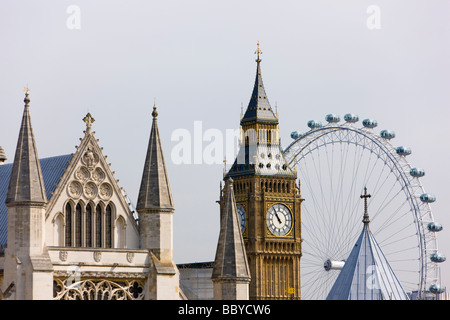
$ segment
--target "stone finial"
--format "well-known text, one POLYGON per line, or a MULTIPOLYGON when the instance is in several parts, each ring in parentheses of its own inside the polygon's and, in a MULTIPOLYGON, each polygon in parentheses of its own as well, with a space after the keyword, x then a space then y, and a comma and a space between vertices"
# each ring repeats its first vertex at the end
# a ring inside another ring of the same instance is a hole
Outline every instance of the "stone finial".
POLYGON ((86 124, 86 128, 87 132, 90 132, 91 130, 92 125, 95 120, 91 115, 92 114, 88 113, 87 114, 83 119, 83 120, 86 124))
POLYGON ((3 164, 4 164, 4 163, 7 159, 4 149, 0 146, 0 165, 3 164))

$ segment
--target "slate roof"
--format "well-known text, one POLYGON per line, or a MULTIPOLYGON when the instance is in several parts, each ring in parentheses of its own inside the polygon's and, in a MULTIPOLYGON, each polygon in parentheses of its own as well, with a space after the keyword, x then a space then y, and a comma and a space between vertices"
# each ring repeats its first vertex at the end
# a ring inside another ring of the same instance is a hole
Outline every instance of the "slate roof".
MULTIPOLYGON (((67 169, 69 161, 72 159, 72 155, 63 155, 39 159, 47 198, 50 199, 56 187, 64 173, 64 169, 67 169)), ((13 164, 9 162, 8 164, 0 165, 0 244, 3 248, 7 241, 7 208, 5 202, 8 190, 13 164)))
POLYGON ((220 231, 218 243, 216 251, 215 261, 211 278, 215 279, 247 281, 251 279, 244 243, 242 236, 233 188, 233 181, 231 178, 226 181, 225 203, 221 214, 220 231))
MULTIPOLYGON (((273 145, 262 143, 246 147, 242 145, 236 158, 230 169, 224 178, 226 179, 230 177, 234 178, 244 176, 251 176, 255 175, 264 176, 274 176, 281 177, 296 178, 296 173, 292 171, 285 159, 279 141, 274 141, 273 145)), ((258 54, 256 75, 254 87, 250 101, 246 111, 241 120, 241 126, 250 123, 262 123, 271 124, 274 128, 278 123, 278 118, 271 108, 262 80, 260 64, 261 60, 258 54)))
POLYGON ((266 94, 262 79, 260 63, 261 61, 258 56, 257 63, 257 68, 255 82, 251 98, 246 111, 241 121, 241 125, 247 122, 253 122, 253 121, 265 123, 273 123, 278 124, 278 119, 272 109, 266 94))
POLYGON ((158 127, 157 122, 157 118, 158 114, 155 106, 152 114, 153 118, 151 131, 149 141, 140 188, 137 203, 136 210, 149 209, 161 209, 174 210, 174 206, 169 181, 168 175, 163 153, 158 127))
POLYGON ((6 203, 22 202, 28 202, 45 204, 47 201, 45 194, 43 178, 42 179, 39 160, 35 141, 31 121, 29 101, 30 102, 28 90, 24 98, 25 105, 16 149, 14 158, 13 167, 10 176, 10 181, 8 191, 6 198, 6 203))

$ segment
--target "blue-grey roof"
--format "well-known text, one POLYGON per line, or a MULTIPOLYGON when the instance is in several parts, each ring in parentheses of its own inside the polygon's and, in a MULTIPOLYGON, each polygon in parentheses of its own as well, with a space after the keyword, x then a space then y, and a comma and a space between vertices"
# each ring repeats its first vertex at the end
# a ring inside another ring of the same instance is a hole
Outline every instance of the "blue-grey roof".
POLYGON ((260 65, 261 60, 258 57, 257 64, 257 69, 254 87, 250 101, 246 111, 241 121, 241 125, 248 122, 265 122, 278 124, 278 119, 271 107, 263 84, 260 65))
POLYGON ((326 300, 410 300, 407 295, 375 239, 368 226, 365 225, 362 232, 348 258, 345 264, 328 295, 326 300))
MULTIPOLYGON (((47 199, 50 200, 52 194, 64 173, 64 169, 67 169, 69 161, 72 159, 72 155, 63 155, 40 159, 40 163, 47 199)), ((9 184, 10 176, 13 164, 9 162, 9 164, 0 165, 0 244, 3 248, 7 241, 7 208, 5 204, 9 184)))

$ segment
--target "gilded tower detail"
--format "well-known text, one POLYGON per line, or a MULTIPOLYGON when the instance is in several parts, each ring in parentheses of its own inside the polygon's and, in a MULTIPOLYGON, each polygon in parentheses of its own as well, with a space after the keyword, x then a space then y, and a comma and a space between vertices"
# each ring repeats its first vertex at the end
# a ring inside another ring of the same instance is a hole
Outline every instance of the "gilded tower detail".
MULTIPOLYGON (((283 155, 280 142, 278 123, 278 115, 272 110, 263 85, 260 66, 261 61, 260 57, 261 53, 258 43, 257 56, 257 69, 255 82, 251 98, 247 109, 241 120, 241 142, 239 152, 232 166, 223 179, 233 178, 234 182, 234 193, 251 276, 249 291, 249 299, 300 299, 301 219, 301 201, 300 190, 296 183, 297 173, 289 167, 283 155)), ((220 205, 224 206, 224 199, 221 191, 220 205)))

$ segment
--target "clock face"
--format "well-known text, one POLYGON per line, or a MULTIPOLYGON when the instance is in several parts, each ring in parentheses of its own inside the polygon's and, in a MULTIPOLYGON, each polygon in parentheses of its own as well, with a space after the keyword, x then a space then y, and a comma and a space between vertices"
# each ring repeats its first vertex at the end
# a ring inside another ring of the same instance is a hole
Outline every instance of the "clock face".
POLYGON ((267 225, 270 232, 276 236, 283 236, 287 234, 290 230, 292 226, 292 216, 290 211, 285 205, 281 204, 275 204, 268 210, 266 218, 267 225))
POLYGON ((240 222, 241 230, 242 234, 244 231, 246 222, 245 211, 243 207, 241 205, 237 204, 237 209, 240 222))

